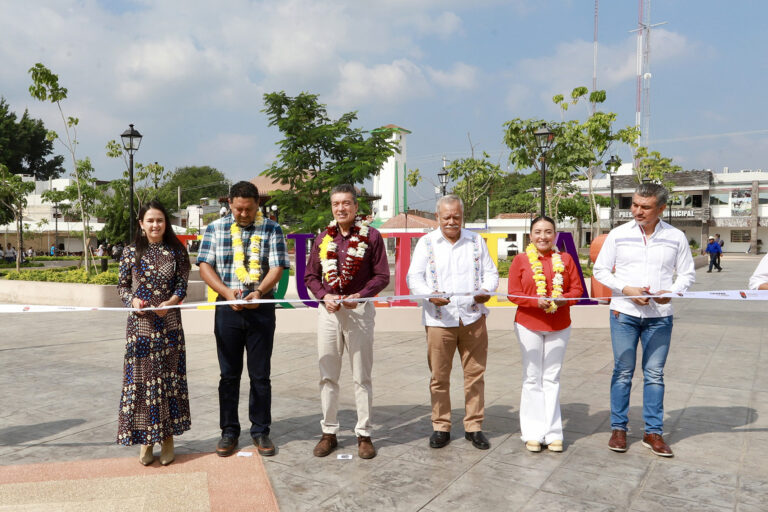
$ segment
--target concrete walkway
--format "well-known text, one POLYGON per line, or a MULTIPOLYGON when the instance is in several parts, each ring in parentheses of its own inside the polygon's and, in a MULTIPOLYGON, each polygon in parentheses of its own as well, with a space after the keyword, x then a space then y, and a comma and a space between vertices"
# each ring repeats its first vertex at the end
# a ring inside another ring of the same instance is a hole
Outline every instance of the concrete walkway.
MULTIPOLYGON (((369 462, 357 458, 353 429, 355 418, 351 378, 346 361, 342 377, 341 448, 324 460, 310 455, 320 433, 315 340, 313 334, 279 335, 273 358, 273 437, 280 450, 265 465, 282 510, 403 510, 407 511, 482 510, 623 510, 768 511, 768 302, 701 301, 678 300, 672 346, 666 370, 665 434, 676 455, 671 460, 654 456, 641 445, 642 375, 637 371, 632 394, 630 448, 624 455, 609 451, 608 393, 612 366, 610 339, 607 329, 578 329, 573 331, 562 376, 562 404, 566 437, 564 454, 526 452, 519 438, 520 353, 511 329, 491 332, 486 387, 486 429, 493 447, 479 452, 463 439, 461 373, 456 369, 452 383, 454 422, 452 444, 441 450, 430 449, 428 374, 423 328, 415 324, 411 332, 377 335, 374 368, 374 440, 380 455, 369 462), (338 460, 335 454, 354 454, 351 460, 338 460)), ((137 456, 137 451, 114 445, 121 380, 125 314, 90 312, 3 316, 0 343, 0 465, 8 465, 137 456)), ((193 428, 175 441, 179 453, 212 452, 219 435, 217 393, 218 368, 212 334, 187 336, 193 428)), ((725 254, 722 273, 697 272, 696 289, 743 289, 760 258, 725 254)), ((245 385, 240 404, 248 404, 245 385)), ((241 418, 247 418, 246 408, 241 406, 241 418)), ((250 441, 244 433, 241 446, 250 441)))

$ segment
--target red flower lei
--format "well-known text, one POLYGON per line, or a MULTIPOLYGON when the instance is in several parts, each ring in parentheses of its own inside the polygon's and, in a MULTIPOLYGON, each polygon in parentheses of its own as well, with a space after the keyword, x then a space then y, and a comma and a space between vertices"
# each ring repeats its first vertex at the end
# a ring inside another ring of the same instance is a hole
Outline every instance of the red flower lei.
MULTIPOLYGON (((340 273, 335 265, 330 267, 325 274, 327 282, 335 294, 341 294, 344 287, 350 283, 361 267, 365 251, 369 246, 370 240, 368 234, 368 222, 364 222, 363 217, 357 216, 350 230, 350 235, 346 258, 341 263, 340 273)), ((339 233, 337 222, 335 220, 328 225, 326 237, 333 241, 339 233)), ((331 261, 338 260, 339 256, 336 250, 336 244, 332 243, 327 251, 326 259, 331 261)))

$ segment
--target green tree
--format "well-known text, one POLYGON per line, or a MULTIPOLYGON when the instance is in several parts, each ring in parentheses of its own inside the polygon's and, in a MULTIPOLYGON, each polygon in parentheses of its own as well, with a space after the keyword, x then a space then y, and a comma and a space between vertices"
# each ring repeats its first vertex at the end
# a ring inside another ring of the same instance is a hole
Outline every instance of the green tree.
POLYGON ((499 165, 489 161, 490 156, 486 152, 482 152, 482 158, 475 158, 474 146, 468 134, 471 153, 469 158, 465 158, 453 160, 446 168, 449 179, 455 183, 453 193, 461 197, 465 207, 465 218, 474 219, 480 216, 485 217, 483 208, 476 208, 480 199, 488 196, 493 186, 498 183, 504 174, 499 165))
POLYGON ((657 151, 650 151, 645 147, 641 146, 637 148, 634 156, 637 163, 635 171, 635 175, 639 183, 648 180, 663 184, 670 189, 674 184, 669 176, 674 173, 683 170, 680 166, 672 164, 672 158, 668 157, 664 157, 657 151))
POLYGON ((605 171, 603 163, 608 157, 608 153, 616 142, 633 146, 641 134, 636 127, 629 126, 613 131, 613 124, 617 116, 615 113, 596 110, 598 105, 607 100, 605 91, 600 90, 589 93, 586 87, 573 88, 569 102, 561 95, 553 96, 553 102, 559 106, 563 117, 569 105, 575 105, 588 98, 592 112, 585 121, 566 123, 561 134, 562 141, 568 148, 572 166, 577 170, 579 179, 588 180, 589 220, 593 239, 598 233, 597 197, 594 192, 593 179, 605 171))
POLYGON ((201 197, 217 198, 227 196, 231 181, 222 173, 211 166, 188 166, 175 169, 168 177, 155 191, 155 195, 148 195, 148 199, 157 198, 170 212, 177 208, 179 187, 181 189, 181 208, 194 204, 199 204, 201 197))
POLYGON ((273 201, 280 207, 281 220, 287 217, 297 222, 293 226, 296 231, 314 232, 325 226, 331 217, 328 193, 334 186, 345 183, 358 184, 377 173, 386 159, 396 151, 396 142, 389 140, 391 130, 383 128, 370 131, 366 139, 364 130, 350 127, 357 118, 357 112, 344 113, 337 121, 329 118, 325 105, 319 103, 317 94, 302 93, 295 97, 290 97, 282 91, 264 94, 265 107, 263 111, 267 114, 270 126, 276 126, 284 138, 276 144, 281 148, 277 159, 263 174, 282 184, 290 186, 290 191, 275 191, 273 201))
MULTIPOLYGON (((557 217, 559 204, 562 199, 571 195, 573 191, 572 182, 576 174, 571 162, 571 157, 565 149, 565 144, 561 143, 565 123, 549 122, 548 127, 554 134, 555 140, 559 142, 549 150, 546 156, 546 172, 545 176, 546 192, 546 213, 555 218, 557 217)), ((533 168, 540 177, 542 172, 542 157, 534 133, 545 121, 541 119, 524 119, 516 118, 504 124, 506 131, 504 137, 505 144, 511 149, 509 160, 516 170, 525 170, 533 168)), ((540 190, 540 185, 536 185, 536 191, 540 190)))
POLYGON ((90 231, 90 217, 96 213, 98 203, 102 195, 96 184, 93 167, 89 158, 77 161, 76 173, 79 178, 75 183, 65 187, 63 191, 47 190, 42 195, 43 201, 58 205, 59 211, 65 216, 82 222, 84 228, 82 234, 84 241, 84 261, 88 270, 90 231))
MULTIPOLYGON (((59 85, 59 77, 41 63, 37 63, 29 70, 32 80, 29 90, 32 97, 40 101, 49 101, 57 106, 65 127, 65 138, 61 138, 55 131, 48 131, 48 140, 58 140, 67 150, 71 156, 77 192, 77 204, 80 208, 80 217, 83 222, 82 238, 84 250, 84 259, 86 274, 90 271, 88 244, 89 237, 88 220, 88 212, 84 209, 88 201, 83 195, 83 188, 86 184, 84 178, 79 172, 87 167, 80 165, 76 155, 76 148, 78 144, 77 133, 78 118, 72 117, 65 117, 61 103, 67 96, 67 89, 59 85)), ((88 168, 90 168, 90 162, 88 162, 88 168)))
POLYGON ((423 178, 421 175, 419 168, 409 170, 405 179, 407 184, 412 187, 416 187, 422 180, 423 178))
POLYGON ((0 97, 0 163, 4 164, 12 174, 18 174, 33 175, 36 180, 45 180, 59 177, 63 172, 62 164, 64 157, 59 155, 51 156, 53 152, 53 142, 47 138, 48 133, 42 121, 31 118, 26 110, 20 119, 13 113, 4 98, 0 97))
POLYGON ((511 172, 503 175, 498 186, 495 187, 490 201, 490 214, 492 217, 502 213, 533 213, 538 211, 538 207, 537 202, 532 190, 538 190, 540 179, 536 173, 523 174, 518 172, 511 172))
MULTIPOLYGON (((172 174, 168 172, 157 161, 153 164, 143 164, 137 161, 134 165, 134 205, 137 211, 141 208, 143 204, 156 197, 159 193, 160 184, 166 182, 172 174)), ((130 167, 128 156, 122 145, 113 139, 106 144, 106 155, 111 158, 121 158, 125 165, 124 178, 129 179, 130 167)))
MULTIPOLYGON (((547 211, 554 218, 560 217, 559 210, 561 202, 575 193, 577 189, 572 185, 575 179, 588 179, 588 195, 590 207, 590 218, 593 234, 596 230, 597 214, 597 203, 591 181, 601 172, 608 153, 615 143, 634 145, 640 133, 635 127, 627 127, 613 131, 616 113, 596 111, 584 121, 565 120, 565 114, 570 106, 588 98, 589 103, 597 105, 604 102, 606 97, 605 91, 594 91, 590 94, 586 87, 577 87, 572 91, 569 101, 562 95, 553 96, 553 102, 559 106, 561 111, 561 122, 546 122, 554 135, 555 143, 546 156, 547 211)), ((541 174, 541 156, 533 133, 546 121, 539 119, 517 119, 505 123, 505 142, 510 149, 510 162, 518 169, 533 168, 541 174)))
POLYGON ((129 209, 125 207, 129 200, 130 191, 128 181, 124 179, 111 180, 108 184, 99 186, 99 201, 95 209, 96 215, 105 219, 104 227, 101 233, 101 237, 112 243, 119 241, 126 241, 130 242, 131 238, 129 233, 130 217, 129 209))
POLYGON ((20 265, 23 247, 23 211, 27 204, 27 195, 33 191, 35 187, 34 181, 23 181, 21 176, 10 172, 5 164, 0 163, 0 197, 0 201, 6 209, 12 211, 17 234, 17 252, 16 271, 20 270, 20 265))

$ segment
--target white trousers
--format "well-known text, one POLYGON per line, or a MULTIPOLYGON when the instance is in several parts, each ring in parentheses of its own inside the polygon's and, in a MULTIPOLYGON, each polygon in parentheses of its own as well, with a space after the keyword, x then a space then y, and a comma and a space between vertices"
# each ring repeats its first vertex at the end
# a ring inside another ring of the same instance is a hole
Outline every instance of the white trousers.
POLYGON ((359 436, 371 436, 372 380, 373 350, 375 307, 373 302, 366 302, 353 309, 348 309, 342 306, 336 313, 329 313, 321 303, 318 309, 318 319, 317 332, 320 379, 319 384, 323 417, 321 421, 322 433, 338 434, 340 427, 337 417, 339 397, 339 381, 344 351, 348 351, 354 385, 354 392, 358 419, 354 432, 359 436))
POLYGON ((533 331, 515 322, 515 331, 521 348, 523 380, 520 407, 521 440, 526 441, 535 441, 546 444, 563 439, 560 405, 560 374, 571 327, 558 331, 533 331))

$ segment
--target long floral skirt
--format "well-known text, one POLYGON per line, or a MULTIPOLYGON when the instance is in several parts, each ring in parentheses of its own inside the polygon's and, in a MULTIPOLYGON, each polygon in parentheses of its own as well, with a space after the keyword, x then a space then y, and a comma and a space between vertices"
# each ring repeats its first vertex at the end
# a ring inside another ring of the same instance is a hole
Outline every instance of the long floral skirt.
POLYGON ((141 317, 131 313, 128 320, 123 386, 119 411, 117 443, 125 445, 158 443, 171 436, 180 435, 190 428, 191 424, 186 373, 186 361, 184 335, 179 318, 172 318, 181 314, 176 310, 161 318, 151 312, 141 317))

